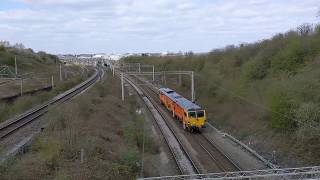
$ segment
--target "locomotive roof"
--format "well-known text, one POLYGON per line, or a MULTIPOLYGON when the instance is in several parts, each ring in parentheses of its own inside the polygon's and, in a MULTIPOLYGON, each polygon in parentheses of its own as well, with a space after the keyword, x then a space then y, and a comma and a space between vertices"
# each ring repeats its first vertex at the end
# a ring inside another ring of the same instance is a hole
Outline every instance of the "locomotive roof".
POLYGON ((170 98, 171 100, 175 102, 184 109, 189 111, 192 110, 198 110, 202 108, 198 105, 185 98, 177 93, 173 90, 169 88, 160 88, 159 91, 160 91, 170 98))

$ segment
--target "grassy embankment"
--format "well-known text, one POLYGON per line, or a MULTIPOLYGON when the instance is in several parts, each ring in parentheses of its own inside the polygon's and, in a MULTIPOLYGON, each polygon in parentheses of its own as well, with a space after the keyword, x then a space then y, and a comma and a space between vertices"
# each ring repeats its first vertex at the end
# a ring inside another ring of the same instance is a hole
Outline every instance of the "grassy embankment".
MULTIPOLYGON (((0 122, 12 117, 17 114, 21 113, 38 104, 46 101, 58 94, 74 86, 87 78, 87 76, 80 76, 81 71, 79 67, 69 66, 63 66, 63 81, 59 81, 59 61, 56 56, 47 54, 43 52, 35 53, 30 49, 24 50, 20 50, 12 48, 5 48, 1 46, 0 49, 0 65, 4 65, 8 66, 12 72, 15 72, 14 67, 14 58, 17 57, 18 75, 28 74, 23 82, 23 92, 44 87, 51 83, 51 76, 55 77, 54 78, 55 87, 53 91, 47 92, 41 92, 31 95, 27 95, 19 98, 13 102, 0 102, 0 122), (29 78, 34 77, 36 78, 29 78)), ((20 92, 20 80, 15 81, 11 81, 0 86, 0 96, 3 97, 15 95, 20 92)))
MULTIPOLYGON (((319 92, 320 86, 320 26, 313 28, 309 26, 301 26, 295 31, 291 31, 274 36, 273 38, 250 44, 243 44, 239 46, 229 46, 223 49, 217 49, 205 55, 192 55, 181 57, 130 57, 125 59, 126 62, 140 62, 148 64, 155 64, 157 70, 194 70, 196 75, 196 92, 197 102, 205 107, 209 113, 209 119, 213 124, 234 135, 271 159, 271 154, 275 150, 276 159, 282 166, 319 165, 320 159, 320 96, 319 92)), ((172 80, 174 77, 166 76, 170 79, 166 85, 173 88, 190 98, 190 79, 185 77, 181 87, 177 86, 177 80, 172 80)))
MULTIPOLYGON (((104 82, 97 84, 86 93, 67 103, 53 109, 44 117, 49 121, 49 125, 38 139, 32 144, 27 153, 18 157, 8 165, 0 169, 0 179, 106 179, 135 179, 139 174, 141 166, 141 154, 143 134, 143 128, 144 116, 136 114, 136 109, 140 108, 135 96, 127 97, 126 103, 122 103, 121 99, 119 79, 114 78, 108 74, 104 82), (83 149, 83 162, 81 162, 81 149, 83 149)), ((148 136, 145 136, 145 156, 159 153, 157 146, 148 136)))

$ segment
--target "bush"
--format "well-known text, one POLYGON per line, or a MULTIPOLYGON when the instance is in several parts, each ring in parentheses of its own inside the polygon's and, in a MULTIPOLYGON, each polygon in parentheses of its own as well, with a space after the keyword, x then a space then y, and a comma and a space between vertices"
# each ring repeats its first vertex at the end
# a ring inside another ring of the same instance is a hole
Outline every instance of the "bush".
POLYGON ((120 160, 121 164, 126 166, 129 171, 128 173, 130 174, 134 174, 138 172, 140 168, 140 162, 141 156, 139 152, 136 148, 129 148, 128 150, 123 153, 122 154, 120 160))
POLYGON ((254 59, 246 63, 243 69, 243 76, 248 80, 257 80, 262 79, 267 75, 268 67, 269 67, 267 63, 263 61, 259 61, 259 60, 254 59))
POLYGON ((36 145, 32 146, 32 151, 36 152, 40 152, 39 156, 40 154, 41 159, 43 159, 48 168, 53 169, 57 166, 58 162, 58 158, 62 149, 62 145, 52 139, 41 138, 34 144, 36 145))
POLYGON ((295 116, 294 111, 296 107, 296 103, 293 98, 290 97, 286 92, 282 91, 275 91, 269 94, 268 95, 268 107, 270 110, 270 117, 269 115, 270 121, 270 126, 275 129, 287 131, 288 130, 292 130, 296 127, 295 116))
POLYGON ((0 45, 0 51, 6 51, 6 48, 2 45, 0 45))
POLYGON ((272 58, 271 64, 271 68, 276 72, 281 71, 292 73, 295 73, 298 68, 305 63, 306 59, 307 52, 305 48, 306 47, 303 47, 302 43, 299 39, 295 39, 290 41, 288 45, 284 49, 280 50, 278 54, 272 58))
POLYGON ((319 126, 320 120, 320 109, 318 105, 314 103, 304 103, 299 106, 295 112, 297 127, 298 125, 297 136, 298 140, 303 143, 304 142, 308 142, 315 141, 319 142, 320 138, 320 124, 319 126))

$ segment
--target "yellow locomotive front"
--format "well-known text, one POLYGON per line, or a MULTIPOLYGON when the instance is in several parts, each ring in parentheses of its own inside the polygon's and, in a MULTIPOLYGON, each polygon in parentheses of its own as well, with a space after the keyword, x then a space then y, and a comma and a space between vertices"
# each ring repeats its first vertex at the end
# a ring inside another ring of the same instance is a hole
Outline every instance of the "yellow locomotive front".
POLYGON ((206 114, 205 110, 190 110, 185 114, 187 114, 187 118, 185 119, 186 127, 191 130, 199 130, 205 126, 206 118, 206 114))

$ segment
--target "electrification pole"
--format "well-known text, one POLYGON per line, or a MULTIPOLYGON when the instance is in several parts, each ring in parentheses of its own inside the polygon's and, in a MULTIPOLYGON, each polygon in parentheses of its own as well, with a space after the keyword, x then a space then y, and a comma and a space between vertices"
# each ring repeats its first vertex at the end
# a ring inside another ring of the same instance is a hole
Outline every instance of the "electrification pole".
POLYGON ((23 78, 21 76, 20 83, 20 96, 24 95, 23 94, 23 78))
POLYGON ((17 63, 17 59, 15 55, 15 74, 17 78, 18 72, 17 63))
POLYGON ((192 70, 191 75, 191 90, 192 102, 195 102, 195 97, 194 82, 194 73, 192 70))
POLYGON ((182 75, 180 73, 179 75, 178 79, 179 77, 178 82, 179 86, 183 85, 182 84, 182 75))
POLYGON ((141 73, 141 64, 139 62, 138 66, 139 64, 139 73, 141 73))
POLYGON ((54 78, 55 77, 51 76, 51 86, 52 90, 54 86, 54 78))
POLYGON ((121 73, 121 81, 122 95, 122 101, 124 101, 124 80, 123 73, 121 73))
POLYGON ((59 71, 60 81, 62 81, 62 66, 63 65, 59 64, 59 71))
POLYGON ((153 64, 153 83, 155 80, 155 69, 153 64))

